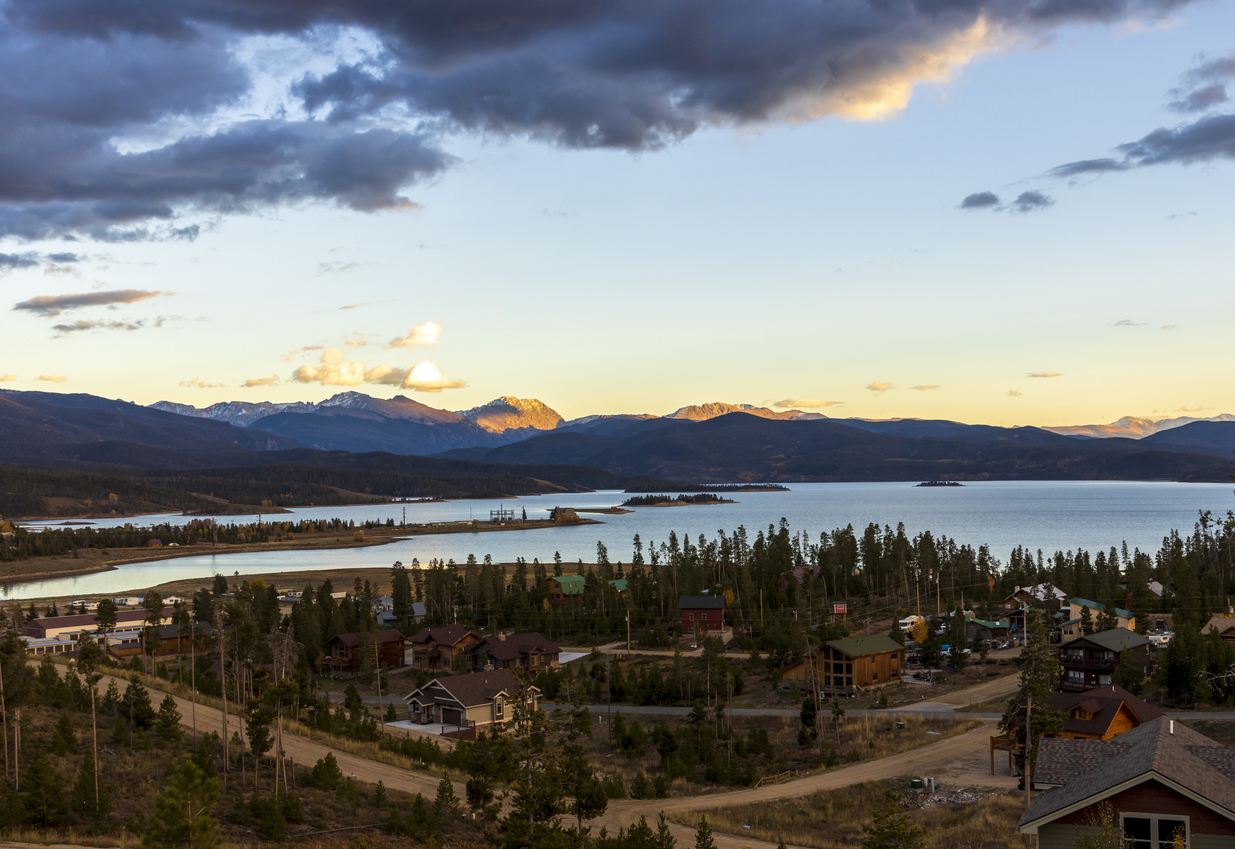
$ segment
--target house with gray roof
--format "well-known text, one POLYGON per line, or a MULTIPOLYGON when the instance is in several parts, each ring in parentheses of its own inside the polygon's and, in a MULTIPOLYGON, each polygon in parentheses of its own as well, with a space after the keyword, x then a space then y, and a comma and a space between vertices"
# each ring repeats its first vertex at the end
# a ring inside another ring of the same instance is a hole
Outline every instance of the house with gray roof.
POLYGON ((1061 670, 1060 691, 1076 692, 1112 685, 1112 673, 1124 654, 1130 654, 1141 671, 1142 679, 1149 677, 1152 671, 1148 637, 1123 628, 1115 628, 1078 638, 1062 646, 1059 651, 1061 670))
MULTIPOLYGON (((404 696, 412 723, 426 724, 437 723, 447 726, 443 731, 449 735, 473 739, 477 731, 512 720, 514 716, 512 701, 522 692, 523 686, 508 668, 484 671, 435 679, 404 696)), ((529 684, 527 688, 533 710, 541 693, 537 688, 529 684)))
POLYGON ((1106 741, 1045 737, 1040 745, 1032 786, 1049 789, 1034 798, 1019 823, 1021 833, 1036 836, 1039 849, 1070 849, 1093 828, 1105 803, 1116 818, 1130 849, 1170 849, 1177 834, 1190 849, 1212 849, 1235 846, 1235 752, 1167 717, 1160 717, 1106 741))

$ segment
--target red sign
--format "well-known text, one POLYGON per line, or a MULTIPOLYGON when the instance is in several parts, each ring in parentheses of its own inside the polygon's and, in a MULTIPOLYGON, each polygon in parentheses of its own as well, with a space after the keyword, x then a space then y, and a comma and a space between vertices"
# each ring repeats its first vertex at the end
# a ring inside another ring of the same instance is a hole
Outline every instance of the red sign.
POLYGON ((833 607, 833 611, 834 615, 847 615, 847 602, 834 602, 833 607))

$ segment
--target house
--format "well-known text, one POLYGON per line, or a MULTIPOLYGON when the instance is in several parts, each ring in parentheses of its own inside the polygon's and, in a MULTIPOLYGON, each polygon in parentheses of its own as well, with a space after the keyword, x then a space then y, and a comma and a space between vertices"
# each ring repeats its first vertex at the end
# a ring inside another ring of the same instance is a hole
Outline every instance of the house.
POLYGON ((1111 685, 1078 693, 1060 693, 1052 697, 1049 703, 1050 708, 1065 714, 1064 726, 1055 736, 1075 739, 1106 740, 1128 731, 1163 715, 1160 709, 1147 703, 1118 686, 1111 685))
POLYGON ((903 647, 884 634, 827 641, 819 650, 813 664, 808 658, 785 669, 781 680, 799 682, 799 688, 817 683, 822 696, 845 695, 857 695, 864 688, 900 681, 903 647))
POLYGON ((322 658, 321 665, 333 676, 354 675, 362 664, 362 652, 369 653, 374 652, 376 643, 376 658, 382 667, 404 667, 405 637, 398 629, 381 629, 368 634, 356 633, 339 634, 327 643, 328 656, 322 658))
POLYGON ((470 668, 470 659, 466 652, 468 648, 480 642, 480 636, 458 624, 452 624, 443 626, 423 628, 408 639, 411 652, 411 664, 415 669, 427 672, 454 672, 465 671, 470 668))
POLYGON ((550 598, 556 604, 564 604, 569 601, 582 597, 587 579, 582 575, 564 575, 551 577, 549 581, 550 598))
POLYGON ((681 596, 679 602, 681 615, 682 631, 683 635, 694 635, 701 626, 707 631, 722 631, 724 626, 724 610, 726 602, 722 596, 703 595, 699 596, 681 596))
POLYGON ((1225 642, 1235 642, 1235 617, 1220 615, 1214 615, 1201 630, 1202 635, 1207 635, 1216 630, 1221 638, 1225 642))
MULTIPOLYGON (((384 628, 392 628, 399 627, 399 621, 392 609, 385 609, 380 611, 376 615, 376 620, 379 625, 384 628)), ((412 602, 411 619, 413 621, 423 619, 426 613, 426 606, 424 602, 412 602)))
POLYGON ((971 617, 965 617, 967 640, 971 643, 976 639, 988 640, 1005 638, 1009 632, 1009 625, 1008 620, 993 621, 989 620, 983 620, 971 617))
POLYGON ((1021 610, 1027 606, 1041 608, 1047 605, 1047 598, 1052 599, 1054 607, 1061 609, 1067 606, 1067 593, 1049 584, 1040 584, 1029 587, 1017 587, 1002 603, 1002 612, 1009 613, 1021 610))
MULTIPOLYGON (((1069 620, 1083 619, 1083 610, 1088 608, 1091 621, 1096 628, 1098 615, 1106 611, 1106 605, 1086 599, 1073 597, 1069 602, 1070 610, 1069 620)), ((1116 607, 1114 611, 1117 619, 1117 627, 1129 630, 1135 630, 1136 624, 1135 614, 1125 609, 1116 607)))
POLYGON ((1143 635, 1121 628, 1115 628, 1075 639, 1059 650, 1059 658, 1062 669, 1060 689, 1068 692, 1082 691, 1111 685, 1112 681, 1111 675, 1124 653, 1131 653, 1144 678, 1149 676, 1152 671, 1150 660, 1149 639, 1143 635))
MULTIPOLYGON (((182 634, 180 625, 174 624, 160 625, 155 636, 154 656, 175 656, 205 651, 207 647, 207 637, 214 633, 214 628, 208 623, 197 623, 192 628, 192 641, 190 637, 190 630, 186 625, 182 634)), ((140 632, 142 636, 143 651, 148 652, 144 632, 140 632)))
MULTIPOLYGON (((513 719, 513 706, 511 702, 522 690, 522 686, 508 668, 485 671, 434 679, 404 697, 412 723, 438 723, 456 728, 460 736, 473 737, 478 729, 504 723, 513 719)), ((536 708, 539 692, 534 686, 528 685, 532 709, 536 708)))
MULTIPOLYGON (((75 638, 82 633, 94 633, 101 629, 96 614, 81 614, 68 616, 52 617, 31 620, 21 629, 25 635, 41 639, 65 637, 75 638)), ((146 612, 142 610, 117 613, 115 631, 127 628, 140 628, 146 624, 146 612)), ((171 623, 175 610, 170 607, 164 607, 161 613, 160 625, 171 623)))
POLYGON ((1091 829, 1105 803, 1119 824, 1130 849, 1170 849, 1177 834, 1185 845, 1197 849, 1235 846, 1235 762, 1231 750, 1169 718, 1159 717, 1108 741, 1055 738, 1041 740, 1033 786, 1049 788, 1032 800, 1019 824, 1021 833, 1036 836, 1039 849, 1074 847, 1091 829))
POLYGON ((627 592, 628 586, 628 580, 624 578, 619 578, 608 582, 615 592, 616 595, 620 597, 627 592))
POLYGON ((471 669, 484 670, 492 668, 510 669, 522 667, 534 672, 557 667, 560 651, 559 646, 536 632, 520 634, 503 634, 487 637, 467 650, 471 658, 471 669))

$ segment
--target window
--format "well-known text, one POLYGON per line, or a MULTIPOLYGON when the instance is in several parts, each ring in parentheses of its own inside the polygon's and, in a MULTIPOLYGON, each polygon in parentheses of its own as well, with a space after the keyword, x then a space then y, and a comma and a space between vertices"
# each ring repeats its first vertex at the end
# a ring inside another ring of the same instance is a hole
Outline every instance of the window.
POLYGON ((1181 816, 1142 814, 1122 814, 1121 821, 1124 835, 1127 840, 1129 849, 1171 849, 1176 834, 1182 834, 1185 846, 1190 846, 1189 819, 1181 816))
POLYGON ((1070 682, 1083 683, 1085 679, 1083 670, 1067 670, 1067 677, 1070 682))
POLYGON ((694 621, 694 614, 693 612, 689 614, 689 621, 694 621))
POLYGON ((504 699, 500 696, 496 696, 494 702, 494 713, 497 718, 501 718, 504 714, 504 699))

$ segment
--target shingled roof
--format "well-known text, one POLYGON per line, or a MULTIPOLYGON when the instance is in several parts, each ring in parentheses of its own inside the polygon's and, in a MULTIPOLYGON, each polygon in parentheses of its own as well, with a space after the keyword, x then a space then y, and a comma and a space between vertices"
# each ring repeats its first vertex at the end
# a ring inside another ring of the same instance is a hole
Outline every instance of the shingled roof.
POLYGON ((828 641, 826 645, 850 657, 859 657, 891 651, 900 651, 903 647, 885 634, 869 635, 828 641))
POLYGON ((724 609, 726 605, 725 598, 720 596, 704 595, 697 596, 681 596, 679 602, 680 609, 685 610, 695 610, 724 609))
POLYGON ((506 661, 526 656, 532 651, 537 649, 543 654, 557 654, 561 651, 560 647, 537 632, 521 633, 504 636, 489 636, 480 643, 468 649, 469 653, 477 655, 484 652, 499 660, 506 661))
POLYGON ((1140 699, 1122 688, 1114 684, 1077 693, 1059 693, 1050 699, 1050 708, 1067 714, 1062 731, 1068 733, 1083 733, 1101 736, 1107 733, 1121 706, 1125 706, 1141 724, 1162 716, 1163 712, 1158 708, 1140 699), (1076 718, 1073 714, 1073 709, 1080 706, 1091 714, 1091 718, 1087 720, 1076 718))
POLYGON ((432 690, 438 688, 442 690, 463 707, 473 707, 489 703, 496 696, 503 693, 510 696, 520 691, 521 685, 509 669, 495 669, 493 670, 439 678, 432 681, 405 697, 405 701, 417 700, 423 704, 431 702, 441 704, 441 699, 433 696, 432 690))
POLYGON ((444 626, 423 628, 415 634, 408 638, 411 643, 424 644, 432 642, 440 646, 452 646, 472 631, 463 626, 456 624, 449 624, 444 626))
MULTIPOLYGON (((379 644, 404 640, 404 635, 396 629, 383 629, 371 632, 379 644)), ((361 645, 363 640, 363 635, 356 633, 338 634, 334 639, 338 640, 346 646, 353 648, 361 645)))
POLYGON ((1124 628, 1114 628, 1081 637, 1069 644, 1070 646, 1083 641, 1087 641, 1105 649, 1116 652, 1121 652, 1132 647, 1147 645, 1149 641, 1147 637, 1124 628))
POLYGON ((1228 818, 1235 819, 1235 757, 1229 749, 1167 717, 1160 717, 1109 741, 1097 741, 1056 738, 1043 739, 1038 757, 1038 778, 1045 772, 1050 777, 1061 781, 1063 785, 1047 791, 1034 799, 1019 823, 1023 831, 1035 834, 1039 826, 1147 780, 1155 780, 1195 798, 1216 809, 1228 818))

